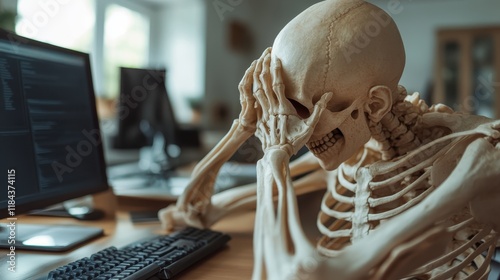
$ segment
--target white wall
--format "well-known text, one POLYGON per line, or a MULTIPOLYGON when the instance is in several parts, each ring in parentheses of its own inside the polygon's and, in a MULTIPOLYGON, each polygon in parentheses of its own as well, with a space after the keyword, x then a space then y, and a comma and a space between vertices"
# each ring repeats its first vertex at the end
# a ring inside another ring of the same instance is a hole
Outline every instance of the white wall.
POLYGON ((404 74, 402 78, 401 84, 405 86, 409 92, 417 91, 425 93, 433 75, 435 58, 436 36, 436 30, 443 28, 494 25, 500 25, 500 0, 402 0, 398 1, 392 0, 367 0, 370 2, 382 8, 391 14, 399 28, 405 45, 407 56, 406 66, 404 74), (399 2, 399 8, 395 9, 388 5, 399 2), (400 12, 394 13, 395 10, 400 12))
MULTIPOLYGON (((100 62, 104 61, 104 35, 106 10, 109 5, 113 4, 117 4, 138 12, 151 18, 153 18, 154 10, 153 6, 142 2, 135 2, 132 0, 109 0, 105 1, 99 0, 95 0, 95 6, 96 12, 94 42, 93 52, 91 56, 94 84, 97 95, 106 92, 104 84, 104 64, 100 62)), ((151 39, 150 40, 149 44, 150 46, 150 52, 155 47, 151 47, 156 43, 151 39)), ((157 30, 152 27, 150 30, 151 37, 155 36, 152 32, 157 30)), ((151 27, 155 25, 154 20, 151 25, 151 27)))
POLYGON ((171 1, 159 7, 155 15, 156 23, 161 26, 154 28, 159 32, 153 40, 157 41, 159 47, 154 50, 155 54, 152 62, 152 66, 163 67, 167 67, 167 88, 173 104, 177 119, 181 122, 189 122, 192 116, 186 98, 202 98, 204 94, 205 72, 205 5, 203 0, 184 0, 182 1, 171 1))

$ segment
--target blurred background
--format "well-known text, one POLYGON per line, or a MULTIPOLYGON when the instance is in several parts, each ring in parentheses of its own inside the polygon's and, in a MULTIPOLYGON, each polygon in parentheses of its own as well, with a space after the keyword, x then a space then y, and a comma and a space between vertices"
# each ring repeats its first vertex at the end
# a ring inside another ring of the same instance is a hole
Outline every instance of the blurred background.
MULTIPOLYGON (((275 37, 284 25, 300 12, 318 1, 307 0, 63 0, 0 0, 0 23, 2 28, 11 29, 23 36, 92 54, 91 55, 96 94, 99 100, 99 112, 102 118, 113 118, 116 113, 116 100, 119 95, 119 67, 148 68, 166 68, 166 88, 178 122, 193 124, 209 129, 225 131, 238 115, 240 107, 237 85, 251 61, 257 58, 266 47, 271 46, 275 37)), ((387 11, 397 22, 403 37, 407 53, 406 69, 401 83, 411 92, 418 91, 429 103, 442 102, 459 110, 499 118, 500 106, 496 94, 500 87, 500 0, 371 0, 371 2, 387 11)))

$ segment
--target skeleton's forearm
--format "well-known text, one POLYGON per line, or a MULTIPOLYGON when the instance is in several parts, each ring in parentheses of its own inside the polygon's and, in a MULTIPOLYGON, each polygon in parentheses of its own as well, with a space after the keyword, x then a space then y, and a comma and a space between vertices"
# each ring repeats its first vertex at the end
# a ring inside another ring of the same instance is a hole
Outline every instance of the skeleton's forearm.
POLYGON ((239 147, 249 138, 253 135, 253 132, 249 129, 243 126, 238 120, 234 120, 233 124, 229 131, 217 145, 199 162, 193 171, 192 175, 193 179, 201 175, 199 174, 205 174, 209 172, 217 174, 220 168, 225 162, 229 160, 239 147))
POLYGON ((260 279, 265 268, 268 279, 289 279, 297 272, 302 272, 303 267, 294 266, 300 262, 303 256, 313 256, 317 255, 303 232, 299 218, 296 198, 289 170, 289 160, 290 156, 286 151, 276 148, 267 149, 264 156, 258 163, 257 204, 256 222, 254 232, 254 268, 253 279, 260 279), (274 189, 277 189, 277 206, 275 211, 274 196, 274 189), (294 257, 290 254, 292 250, 294 257))
POLYGON ((251 130, 245 127, 237 120, 235 120, 230 130, 224 137, 196 166, 192 174, 192 179, 186 191, 179 199, 177 204, 181 209, 185 209, 189 206, 196 208, 196 212, 205 213, 210 203, 210 199, 213 193, 214 184, 218 173, 221 167, 234 153, 253 133, 251 130))

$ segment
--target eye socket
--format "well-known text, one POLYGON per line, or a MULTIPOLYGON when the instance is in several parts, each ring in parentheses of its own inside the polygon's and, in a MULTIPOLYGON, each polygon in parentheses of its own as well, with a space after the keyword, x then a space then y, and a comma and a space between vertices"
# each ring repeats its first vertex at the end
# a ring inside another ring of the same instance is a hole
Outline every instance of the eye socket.
POLYGON ((297 113, 300 117, 304 119, 309 117, 311 113, 309 111, 307 108, 298 102, 292 99, 288 99, 292 105, 295 109, 297 113))

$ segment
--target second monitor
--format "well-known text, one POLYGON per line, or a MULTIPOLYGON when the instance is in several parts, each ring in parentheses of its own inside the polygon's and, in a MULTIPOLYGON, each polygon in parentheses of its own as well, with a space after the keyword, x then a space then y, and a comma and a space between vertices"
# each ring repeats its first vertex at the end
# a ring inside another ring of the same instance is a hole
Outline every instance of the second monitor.
POLYGON ((166 69, 151 69, 129 68, 121 67, 120 72, 120 94, 117 111, 118 125, 118 132, 113 142, 113 149, 139 149, 143 147, 152 146, 161 138, 161 148, 167 162, 164 168, 171 169, 186 162, 186 150, 200 148, 199 131, 195 129, 181 127, 176 120, 172 106, 166 88, 166 69))

